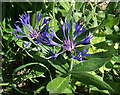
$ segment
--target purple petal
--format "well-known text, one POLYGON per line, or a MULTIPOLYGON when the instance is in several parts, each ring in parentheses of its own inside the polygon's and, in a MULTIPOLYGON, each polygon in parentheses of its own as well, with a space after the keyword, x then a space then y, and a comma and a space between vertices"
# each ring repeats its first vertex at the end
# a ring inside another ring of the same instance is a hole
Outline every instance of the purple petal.
POLYGON ((26 35, 28 34, 24 33, 18 25, 15 25, 17 29, 14 29, 15 31, 20 32, 26 35))
POLYGON ((74 38, 78 30, 77 27, 78 29, 78 23, 75 22, 75 31, 73 36, 74 38))
POLYGON ((28 48, 28 46, 32 40, 32 39, 26 44, 24 41, 23 44, 27 45, 23 48, 22 53, 24 51, 27 46, 28 48))
POLYGON ((88 50, 84 50, 84 51, 82 51, 82 55, 89 55, 90 53, 87 53, 88 52, 88 50), (86 53, 87 53, 87 54, 86 53))
POLYGON ((17 34, 18 33, 12 32, 16 35, 17 35, 16 38, 25 37, 29 37, 27 36, 22 36, 17 34))
POLYGON ((55 54, 57 53, 54 53, 51 49, 51 51, 54 55, 47 58, 48 59, 50 59, 54 57, 56 58, 61 54, 65 52, 66 51, 63 51, 59 53, 55 54))
POLYGON ((69 34, 71 27, 71 26, 68 22, 67 20, 68 32, 68 40, 69 38, 69 34))
POLYGON ((86 36, 84 40, 84 41, 77 43, 76 46, 77 46, 84 43, 90 43, 90 38, 91 40, 94 36, 89 35, 91 36, 86 36))
POLYGON ((63 23, 63 27, 62 27, 63 29, 63 33, 66 40, 67 40, 65 33, 65 23, 63 23))
POLYGON ((52 27, 52 31, 51 29, 50 31, 54 37, 56 37, 59 41, 63 43, 64 42, 60 40, 56 34, 56 33, 52 27))
POLYGON ((74 41, 78 36, 79 34, 86 31, 88 29, 82 29, 84 30, 79 30, 78 34, 76 35, 74 41))
POLYGON ((37 20, 38 18, 37 24, 39 22, 42 16, 42 12, 39 17, 39 12, 37 15, 37 20))
POLYGON ((79 53, 76 57, 73 53, 71 53, 73 57, 73 59, 77 59, 78 61, 82 61, 82 57, 83 59, 82 55, 80 58, 79 56, 80 55, 79 53))
POLYGON ((28 22, 30 25, 30 13, 28 13, 28 22))
POLYGON ((49 37, 49 44, 47 45, 54 45, 60 47, 62 46, 59 44, 58 44, 51 39, 49 37))

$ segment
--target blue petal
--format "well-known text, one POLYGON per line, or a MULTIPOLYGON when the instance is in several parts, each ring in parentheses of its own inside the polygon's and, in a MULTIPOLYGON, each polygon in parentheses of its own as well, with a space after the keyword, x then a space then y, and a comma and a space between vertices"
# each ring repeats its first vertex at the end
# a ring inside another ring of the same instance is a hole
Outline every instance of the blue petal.
POLYGON ((66 40, 67 40, 65 33, 65 23, 63 23, 63 27, 62 27, 63 29, 63 33, 66 40))
POLYGON ((51 49, 51 51, 54 55, 47 58, 45 59, 50 59, 54 57, 55 58, 56 58, 61 54, 65 52, 66 51, 63 51, 59 53, 55 54, 57 53, 54 53, 51 49))
POLYGON ((87 53, 88 51, 89 50, 84 50, 84 52, 83 50, 81 54, 84 55, 89 55, 91 53, 87 53))
POLYGON ((28 22, 30 25, 30 13, 28 13, 28 22))
POLYGON ((56 34, 56 33, 52 27, 52 30, 49 31, 52 33, 52 36, 56 37, 59 41, 63 43, 64 42, 60 40, 56 34))
POLYGON ((61 47, 61 45, 56 43, 57 42, 54 42, 50 37, 49 40, 49 44, 47 45, 54 45, 60 47, 61 47))
POLYGON ((84 43, 90 43, 90 38, 91 40, 94 36, 89 35, 91 36, 86 36, 84 40, 84 41, 77 43, 76 46, 77 46, 84 43))
POLYGON ((20 32, 26 35, 28 34, 24 33, 18 25, 15 25, 17 29, 14 29, 15 31, 20 32))
POLYGON ((75 22, 75 31, 73 36, 74 38, 78 30, 78 23, 75 22))
POLYGON ((88 29, 82 29, 84 30, 79 30, 78 34, 76 35, 74 41, 78 36, 79 34, 86 31, 88 29))
POLYGON ((24 41, 23 44, 27 45, 23 48, 22 53, 24 51, 27 46, 28 48, 28 46, 32 40, 32 39, 26 44, 24 41))
POLYGON ((39 17, 39 12, 37 15, 37 20, 38 18, 37 22, 37 24, 40 20, 42 16, 42 12, 39 17))
POLYGON ((78 54, 76 57, 72 52, 71 54, 73 55, 73 59, 77 59, 78 61, 82 61, 82 57, 83 59, 82 55, 81 57, 78 57, 82 54, 78 54))
POLYGON ((16 38, 25 37, 29 37, 27 36, 22 36, 17 34, 18 33, 12 32, 16 35, 17 35, 16 38))
POLYGON ((70 39, 69 34, 71 28, 71 24, 68 23, 68 22, 67 20, 68 31, 68 39, 70 39))

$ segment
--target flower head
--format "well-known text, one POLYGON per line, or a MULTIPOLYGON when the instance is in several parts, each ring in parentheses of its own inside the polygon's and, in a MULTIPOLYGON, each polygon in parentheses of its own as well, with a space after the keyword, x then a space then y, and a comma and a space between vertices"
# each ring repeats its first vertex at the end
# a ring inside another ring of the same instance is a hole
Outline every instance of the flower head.
POLYGON ((61 47, 62 49, 63 47, 63 51, 62 51, 58 53, 57 54, 52 51, 52 52, 54 55, 49 57, 48 59, 51 58, 55 57, 55 58, 57 57, 64 52, 69 52, 72 56, 73 58, 79 60, 79 61, 83 61, 83 55, 89 55, 87 54, 88 50, 85 50, 81 51, 77 50, 78 46, 84 43, 90 43, 90 39, 94 37, 90 35, 92 34, 87 35, 89 36, 85 35, 87 36, 81 41, 77 42, 76 40, 78 36, 82 33, 86 31, 86 29, 83 29, 83 26, 80 26, 82 25, 75 22, 75 29, 74 33, 72 30, 72 35, 73 33, 72 37, 70 37, 70 33, 72 25, 67 22, 67 26, 68 30, 66 33, 66 28, 65 23, 63 24, 62 29, 64 37, 64 40, 63 41, 59 38, 53 28, 51 31, 51 35, 53 36, 47 38, 49 39, 48 45, 52 45, 61 47), (59 44, 53 40, 54 37, 59 40, 62 44, 59 44))
POLYGON ((25 46, 23 50, 27 47, 32 40, 36 41, 35 42, 40 44, 40 43, 44 41, 44 39, 46 36, 47 31, 48 27, 49 19, 44 18, 43 22, 40 26, 39 24, 41 17, 42 19, 43 14, 41 13, 42 14, 37 13, 37 22, 35 27, 32 27, 31 23, 30 22, 30 13, 26 14, 28 13, 26 13, 21 16, 20 17, 20 21, 16 21, 16 23, 20 23, 26 28, 28 32, 24 31, 23 32, 19 26, 15 24, 16 28, 17 29, 13 29, 17 32, 19 32, 23 34, 24 35, 19 35, 19 34, 14 32, 12 33, 16 34, 16 38, 24 37, 28 37, 26 38, 30 37, 31 38, 29 42, 26 44, 23 42, 26 46, 25 46), (42 30, 41 27, 43 26, 45 25, 45 26, 42 30))

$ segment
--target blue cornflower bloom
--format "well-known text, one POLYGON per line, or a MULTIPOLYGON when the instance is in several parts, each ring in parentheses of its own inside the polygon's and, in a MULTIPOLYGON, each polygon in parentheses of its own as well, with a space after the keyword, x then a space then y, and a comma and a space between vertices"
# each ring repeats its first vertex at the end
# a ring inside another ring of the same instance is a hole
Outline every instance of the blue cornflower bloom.
POLYGON ((90 39, 94 37, 91 35, 91 33, 87 36, 86 34, 86 37, 81 41, 76 43, 76 38, 82 33, 86 31, 86 29, 83 29, 83 26, 80 26, 82 25, 75 22, 75 30, 71 38, 70 37, 70 32, 72 25, 67 22, 68 31, 67 34, 65 30, 66 30, 65 22, 62 27, 62 28, 64 36, 64 40, 63 41, 59 38, 53 28, 51 31, 50 29, 51 33, 52 34, 48 34, 48 37, 47 35, 49 41, 48 44, 49 45, 57 46, 63 48, 63 51, 62 51, 58 53, 54 53, 51 49, 51 51, 54 55, 49 57, 48 59, 55 57, 56 58, 61 54, 65 52, 69 52, 72 56, 73 58, 78 60, 80 61, 84 61, 83 59, 83 55, 88 55, 88 50, 84 50, 81 52, 78 50, 76 49, 79 48, 78 46, 85 43, 90 43, 90 39), (59 40, 62 44, 59 44, 53 40, 54 37, 59 40))
POLYGON ((34 40, 35 43, 37 43, 41 44, 41 42, 44 42, 44 38, 46 37, 46 33, 48 33, 47 28, 48 30, 49 19, 44 18, 44 19, 41 25, 39 25, 40 20, 43 16, 42 12, 41 14, 39 13, 37 13, 37 22, 35 27, 31 27, 33 26, 30 24, 30 13, 26 14, 28 13, 26 13, 21 16, 20 17, 20 21, 16 21, 16 23, 21 23, 27 30, 28 31, 30 32, 26 33, 24 30, 23 32, 19 26, 15 24, 16 28, 17 29, 13 29, 17 32, 19 32, 23 34, 24 35, 20 35, 14 32, 12 33, 16 34, 16 38, 24 37, 28 37, 26 38, 30 37, 31 38, 29 42, 27 44, 24 42, 22 42, 26 45, 23 50, 29 45, 32 40, 34 40), (45 25, 45 26, 42 30, 41 27, 43 26, 45 25))

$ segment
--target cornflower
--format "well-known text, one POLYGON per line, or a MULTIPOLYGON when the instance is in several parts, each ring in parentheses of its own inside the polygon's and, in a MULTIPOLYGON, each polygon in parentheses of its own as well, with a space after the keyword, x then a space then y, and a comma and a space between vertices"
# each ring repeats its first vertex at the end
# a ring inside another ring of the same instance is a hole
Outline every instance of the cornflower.
POLYGON ((75 29, 74 33, 72 30, 73 34, 71 38, 70 35, 70 31, 72 26, 70 26, 72 25, 68 23, 68 20, 67 22, 68 31, 66 34, 66 28, 65 23, 63 24, 62 29, 64 35, 64 39, 63 41, 59 38, 53 28, 51 31, 50 29, 51 33, 52 34, 48 34, 47 39, 48 37, 48 43, 47 41, 48 45, 50 45, 57 46, 62 48, 63 50, 61 52, 57 53, 54 53, 51 49, 51 51, 54 55, 47 58, 49 59, 54 57, 55 58, 56 58, 61 54, 65 52, 68 52, 66 53, 71 54, 73 59, 76 59, 80 61, 84 61, 83 59, 83 55, 88 55, 88 50, 84 50, 81 52, 78 50, 77 49, 79 45, 86 43, 90 43, 90 39, 94 37, 90 35, 92 34, 91 33, 87 36, 86 34, 86 37, 81 41, 76 43, 76 38, 82 33, 86 31, 86 29, 83 29, 83 26, 80 26, 82 25, 75 22, 75 29), (53 40, 54 36, 58 41, 61 41, 59 42, 63 44, 60 44, 58 43, 53 40), (75 55, 75 53, 76 51, 77 52, 76 54, 78 55, 75 55), (52 37, 49 37, 50 36, 52 37))
POLYGON ((48 23, 49 19, 44 18, 44 19, 41 25, 39 25, 39 23, 41 19, 43 16, 43 14, 37 13, 37 22, 35 27, 32 27, 31 23, 30 22, 30 13, 26 14, 28 13, 26 13, 21 16, 20 17, 20 21, 16 21, 15 25, 16 27, 16 29, 13 29, 17 32, 18 32, 18 33, 13 32, 16 36, 16 38, 24 37, 29 38, 30 38, 30 40, 27 44, 24 42, 22 43, 26 45, 23 50, 29 45, 32 40, 34 40, 35 43, 41 44, 41 42, 44 42, 44 38, 46 37, 46 33, 48 33, 47 28, 48 30, 48 23), (27 29, 28 33, 26 33, 26 32, 21 30, 21 28, 17 25, 16 24, 16 23, 20 23, 27 29), (23 34, 24 35, 18 35, 19 32, 23 34), (45 26, 42 30, 41 27, 43 26, 45 25, 45 26))

